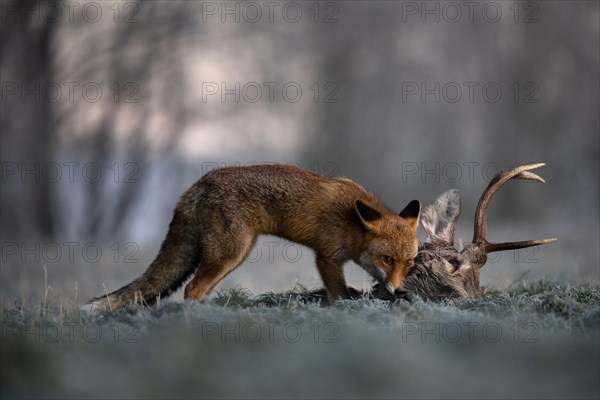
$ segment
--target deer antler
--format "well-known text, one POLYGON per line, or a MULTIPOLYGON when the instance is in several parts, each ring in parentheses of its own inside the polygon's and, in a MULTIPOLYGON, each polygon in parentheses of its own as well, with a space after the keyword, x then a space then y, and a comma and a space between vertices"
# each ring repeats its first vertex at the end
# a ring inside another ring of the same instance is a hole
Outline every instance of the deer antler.
POLYGON ((521 166, 509 171, 498 173, 492 180, 482 195, 477 206, 475 216, 473 244, 483 247, 486 253, 512 249, 519 249, 549 243, 557 240, 554 238, 550 239, 522 241, 518 242, 490 243, 487 240, 487 212, 490 201, 499 188, 512 179, 519 179, 536 181, 544 183, 544 179, 529 171, 545 165, 544 163, 538 163, 521 166))

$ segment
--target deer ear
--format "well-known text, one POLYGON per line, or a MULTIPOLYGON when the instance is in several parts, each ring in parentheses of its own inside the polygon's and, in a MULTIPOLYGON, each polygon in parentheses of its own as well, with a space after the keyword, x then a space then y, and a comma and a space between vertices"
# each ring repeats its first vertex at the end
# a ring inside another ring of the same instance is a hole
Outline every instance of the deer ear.
POLYGON ((399 215, 408 222, 415 231, 418 229, 418 224, 421 207, 419 200, 413 200, 401 211, 399 215))
POLYGON ((375 209, 369 206, 360 200, 355 200, 355 209, 364 227, 372 231, 378 231, 382 217, 381 213, 375 209))
POLYGON ((425 208, 422 219, 422 224, 431 242, 443 243, 449 245, 453 245, 456 226, 461 210, 461 202, 459 190, 449 190, 441 195, 434 203, 425 208))

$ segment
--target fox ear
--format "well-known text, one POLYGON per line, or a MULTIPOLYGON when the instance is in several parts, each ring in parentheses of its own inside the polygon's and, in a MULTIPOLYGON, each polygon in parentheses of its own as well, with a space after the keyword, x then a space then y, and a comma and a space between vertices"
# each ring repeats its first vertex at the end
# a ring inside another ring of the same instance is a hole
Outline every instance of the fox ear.
POLYGON ((379 230, 379 223, 382 217, 381 213, 373 208, 369 206, 360 200, 355 200, 355 208, 358 215, 362 223, 368 230, 377 231, 379 230))
POLYGON ((421 203, 417 200, 413 200, 401 211, 399 215, 408 222, 415 231, 418 230, 418 225, 421 208, 421 203))

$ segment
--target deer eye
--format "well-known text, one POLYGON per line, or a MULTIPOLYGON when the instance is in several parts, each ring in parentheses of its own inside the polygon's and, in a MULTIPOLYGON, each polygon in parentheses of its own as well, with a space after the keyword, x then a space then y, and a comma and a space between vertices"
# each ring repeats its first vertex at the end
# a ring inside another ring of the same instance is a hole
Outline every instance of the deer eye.
POLYGON ((407 267, 411 267, 413 265, 413 261, 411 260, 407 260, 406 259, 405 264, 407 267))
POLYGON ((460 265, 460 261, 454 258, 450 259, 448 261, 453 267, 458 268, 460 265))
POLYGON ((389 256, 383 256, 383 260, 385 264, 392 265, 394 260, 389 256))

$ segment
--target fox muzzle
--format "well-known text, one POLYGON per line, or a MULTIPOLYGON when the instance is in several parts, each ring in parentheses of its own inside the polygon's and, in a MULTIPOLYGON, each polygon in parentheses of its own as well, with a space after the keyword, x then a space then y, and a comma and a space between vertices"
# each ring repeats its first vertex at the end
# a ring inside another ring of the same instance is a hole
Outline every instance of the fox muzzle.
POLYGON ((388 292, 393 295, 395 294, 396 288, 388 281, 385 282, 385 287, 388 292))

